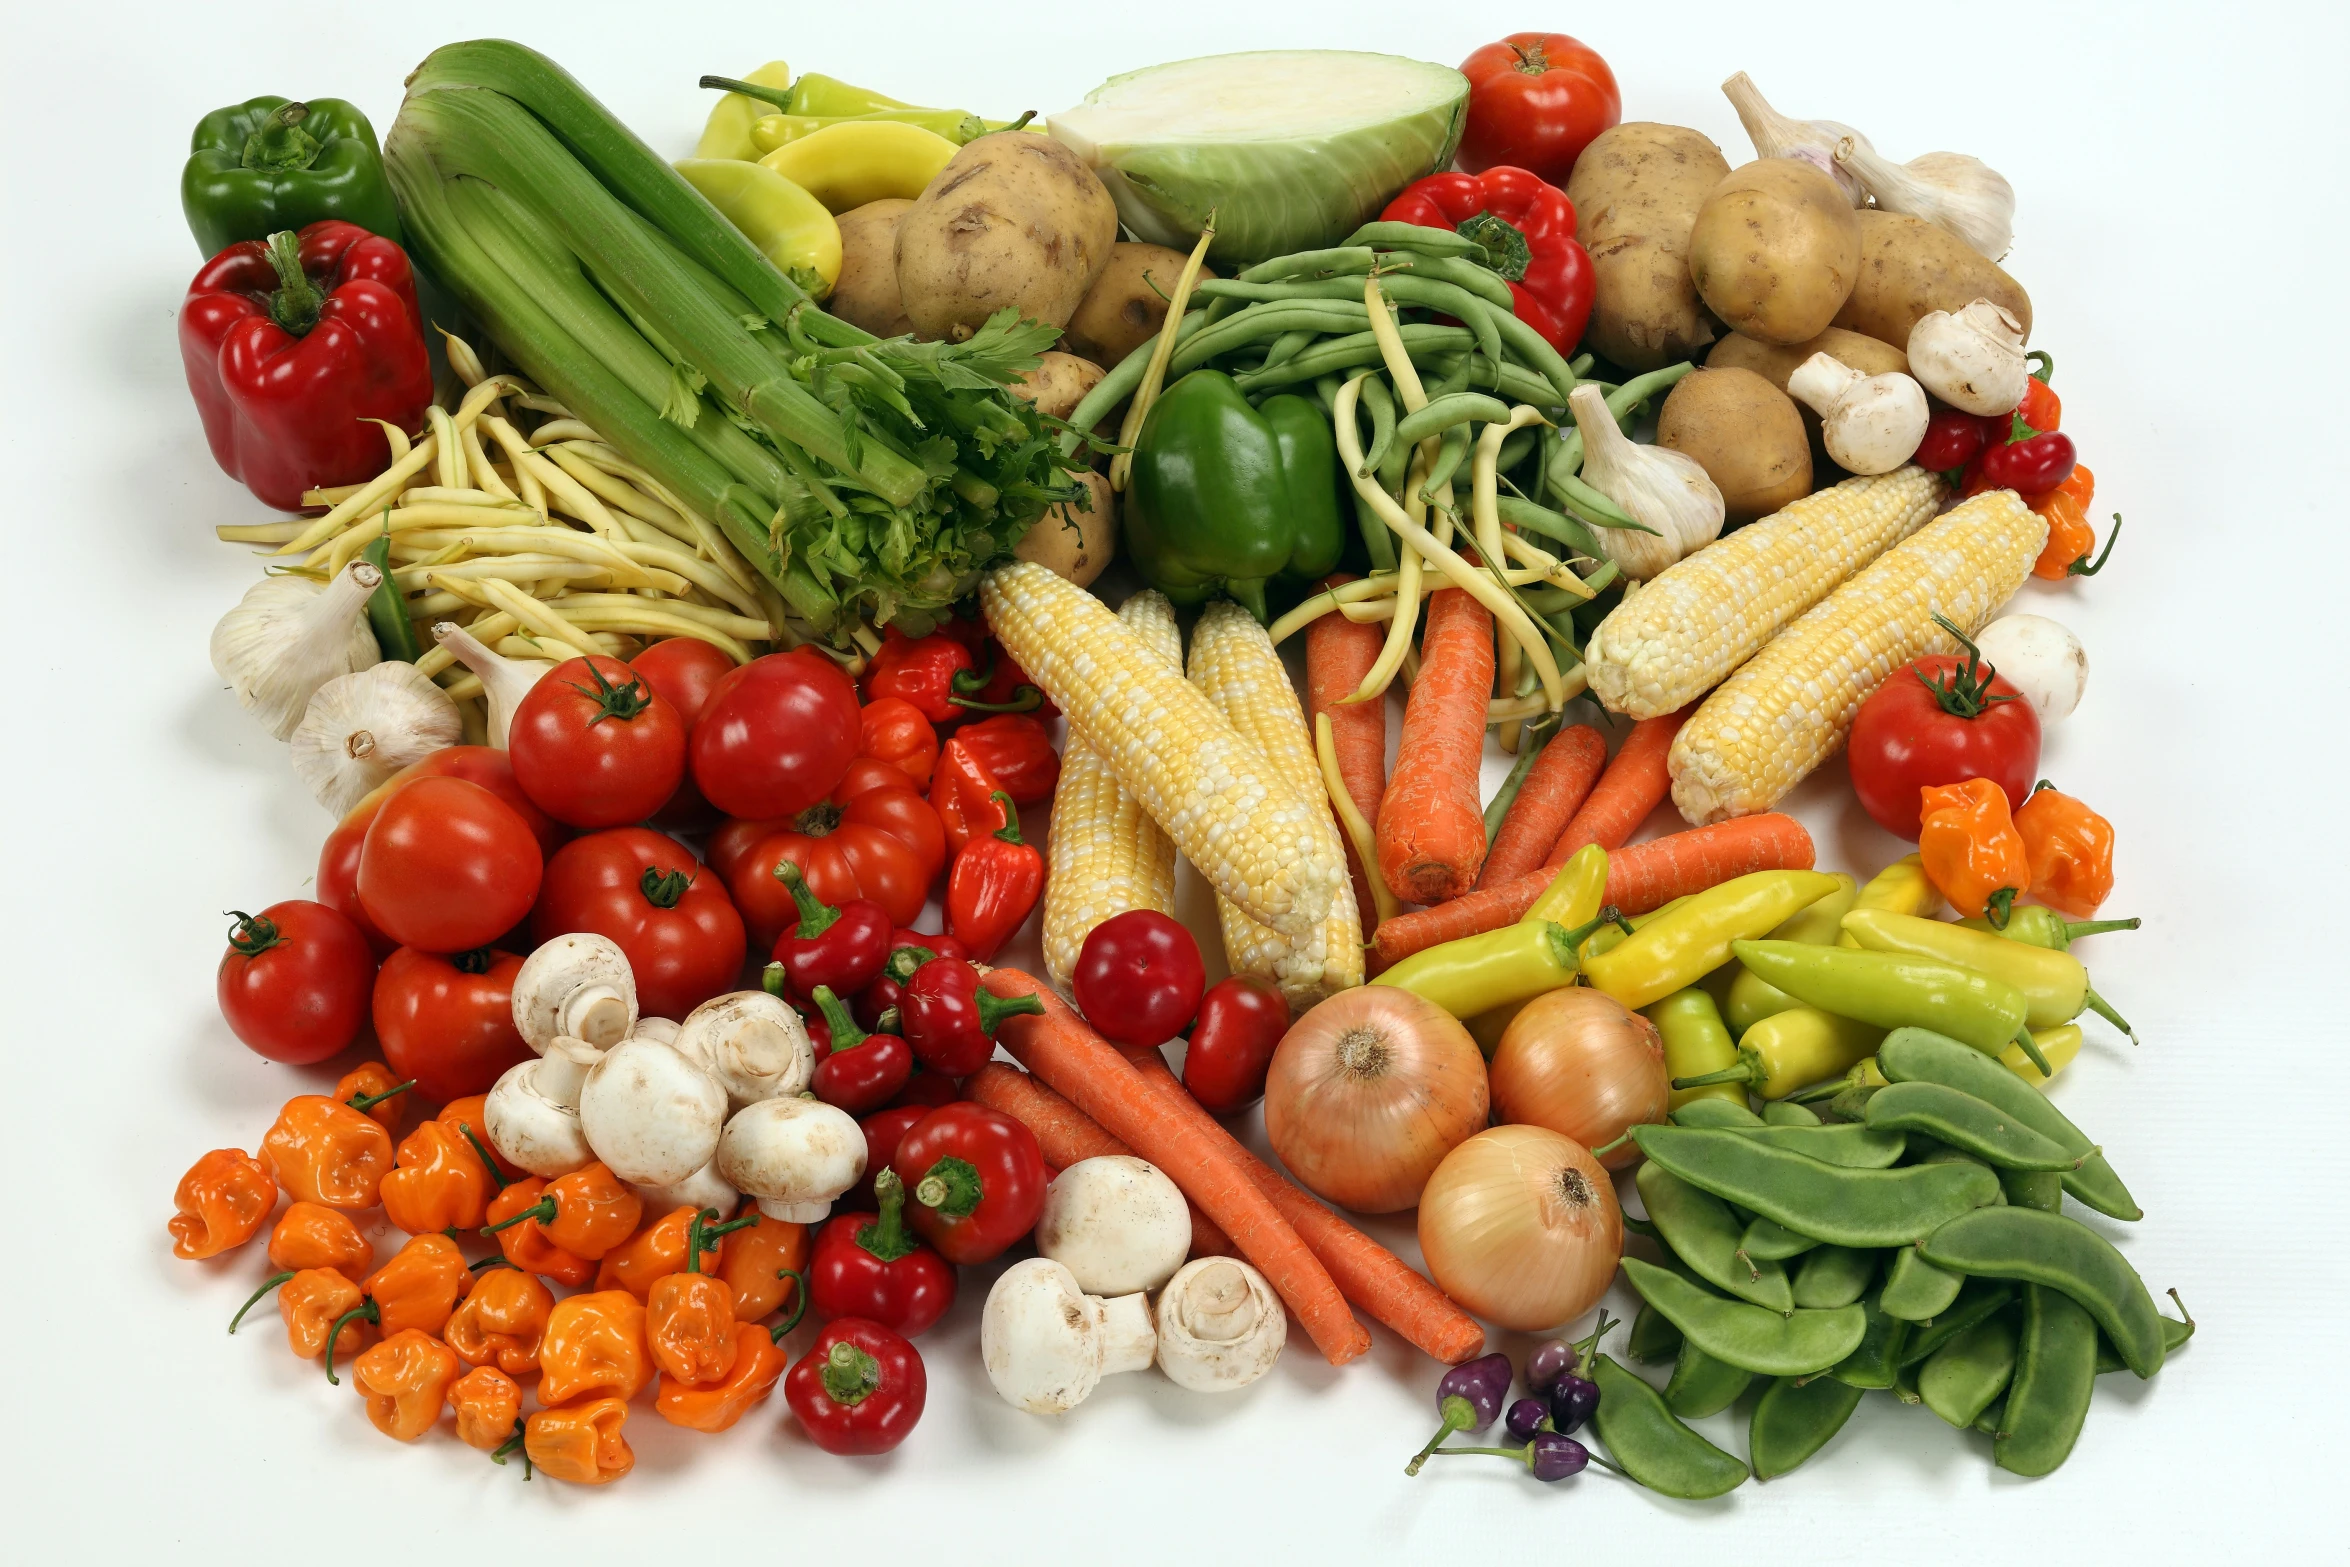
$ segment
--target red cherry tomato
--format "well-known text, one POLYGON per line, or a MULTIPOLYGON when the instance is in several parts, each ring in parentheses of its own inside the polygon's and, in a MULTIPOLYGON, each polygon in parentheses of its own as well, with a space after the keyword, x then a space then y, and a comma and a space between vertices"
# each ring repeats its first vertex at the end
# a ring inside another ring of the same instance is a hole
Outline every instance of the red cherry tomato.
POLYGON ((712 839, 712 864, 728 863, 727 883, 757 951, 771 951, 778 936, 798 922, 799 910, 789 889, 774 873, 785 858, 797 864, 815 897, 833 906, 861 896, 880 904, 895 925, 910 926, 923 910, 930 884, 946 860, 944 831, 929 804, 897 767, 873 759, 856 759, 831 796, 787 819, 758 824, 755 832, 734 832, 732 823, 712 839))
POLYGON ((691 774, 709 802, 728 815, 746 818, 786 817, 819 803, 838 785, 862 742, 856 689, 842 669, 811 648, 761 657, 719 679, 694 727, 691 745, 691 774))
POLYGON ((548 862, 532 920, 532 939, 539 944, 568 932, 592 932, 613 940, 629 959, 643 1014, 679 1020, 703 1001, 737 987, 746 950, 745 928, 717 876, 672 837, 633 826, 585 835, 566 845, 548 862))
POLYGON ((441 1103, 485 1093, 507 1069, 531 1055, 513 1022, 511 992, 523 959, 509 952, 485 948, 448 957, 402 947, 387 959, 377 977, 372 1000, 373 1023, 388 1065, 398 1081, 414 1078, 423 1097, 441 1103))
POLYGON ((1975 659, 1933 654, 1899 669, 1863 703, 1854 721, 1848 744, 1850 773, 1855 793, 1870 816, 1889 832, 1915 842, 1920 834, 1921 789, 1981 777, 1996 783, 2008 797, 2011 809, 2021 809, 2038 773, 2042 731, 2036 714, 2015 686, 1975 659))
POLYGON ((1042 1209, 1048 1179, 1037 1139, 1026 1125, 986 1106, 958 1101, 936 1109, 902 1137, 889 1163, 907 1187, 907 1221, 950 1262, 971 1266, 993 1259, 1029 1233, 1042 1209))
POLYGON ((1132 1046, 1156 1046, 1175 1036, 1193 1019, 1205 988, 1204 968, 1196 940, 1182 923, 1154 910, 1137 909, 1118 914, 1094 927, 1086 936, 1072 974, 1073 994, 1087 1021, 1111 1041, 1132 1046))
POLYGON ((1548 182, 1563 187, 1583 149, 1602 132, 1621 121, 1621 96, 1613 73, 1601 56, 1572 37, 1556 33, 1520 32, 1474 51, 1460 68, 1471 85, 1466 120, 1456 163, 1472 174, 1500 164, 1530 169, 1548 182))
POLYGON ((217 972, 216 991, 222 1013, 239 1040, 264 1058, 304 1066, 324 1060, 346 1049, 365 1021, 376 961, 363 934, 352 921, 325 903, 290 899, 267 907, 258 916, 239 913, 217 972))
POLYGON ((543 868, 540 847, 523 819, 485 787, 455 777, 439 776, 416 779, 386 800, 365 834, 356 881, 357 898, 375 928, 401 944, 430 952, 461 952, 484 946, 514 927, 528 912, 537 895, 543 868))
POLYGON ((460 745, 437 750, 401 771, 358 801, 329 834, 321 851, 315 884, 318 900, 346 915, 362 931, 379 961, 399 944, 376 930, 359 903, 356 890, 359 861, 367 830, 388 796, 421 776, 456 776, 485 787, 516 811, 533 833, 543 854, 550 854, 566 839, 567 831, 532 803, 515 779, 506 751, 486 746, 460 745))
MULTIPOLYGON (((671 705, 690 734, 719 680, 737 666, 729 656, 712 644, 690 636, 673 636, 649 645, 629 661, 631 668, 671 705)), ((690 765, 674 793, 654 816, 655 824, 680 829, 706 827, 718 816, 692 781, 690 765)))
POLYGON ((1277 987, 1259 976, 1234 974, 1208 989, 1201 1001, 1185 1053, 1180 1079, 1196 1101, 1214 1114, 1239 1112, 1263 1096, 1272 1055, 1290 1024, 1290 1006, 1277 987))
POLYGON ((642 822, 668 801, 685 775, 686 727, 673 706, 625 663, 601 655, 568 660, 543 676, 518 705, 511 724, 508 748, 517 779, 529 796, 556 819, 580 828, 606 828, 642 822))

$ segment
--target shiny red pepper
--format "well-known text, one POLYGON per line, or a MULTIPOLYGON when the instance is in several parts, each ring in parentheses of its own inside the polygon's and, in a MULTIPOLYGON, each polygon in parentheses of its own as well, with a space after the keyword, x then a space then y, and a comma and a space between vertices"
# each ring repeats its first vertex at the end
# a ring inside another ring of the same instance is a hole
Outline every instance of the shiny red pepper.
POLYGON ((2058 488, 2077 466, 2077 451, 2069 435, 2054 431, 2027 435, 2021 439, 1990 447, 1976 460, 1967 486, 1970 492, 1986 489, 2011 489, 2027 499, 2058 488))
POLYGON ((882 644, 869 662, 862 685, 867 703, 891 696, 909 703, 933 725, 951 724, 964 716, 964 708, 956 702, 959 677, 969 676, 975 667, 972 652, 960 642, 937 634, 910 639, 894 627, 884 628, 882 644))
POLYGON ((973 836, 956 855, 950 873, 946 902, 949 928, 981 962, 989 958, 1025 923, 1041 895, 1046 867, 1040 852, 1021 835, 1017 810, 1010 796, 998 789, 992 797, 1001 807, 1005 825, 986 837, 973 836))
MULTIPOLYGON (((878 1175, 885 1170, 903 1136, 937 1107, 935 1103, 906 1103, 902 1101, 859 1120, 867 1151, 866 1171, 850 1194, 841 1200, 842 1205, 873 1212, 880 1207, 875 1185, 878 1175)), ((935 1076, 917 1073, 917 1080, 935 1076)))
POLYGON ((882 1015, 900 1006, 904 982, 924 963, 936 957, 947 956, 968 959, 968 950, 951 936, 901 929, 892 931, 890 957, 874 980, 856 996, 853 1009, 860 1023, 869 1028, 881 1027, 882 1015))
POLYGON ((960 1078, 923 1069, 917 1062, 917 1069, 889 1108, 912 1107, 917 1106, 927 1109, 954 1102, 960 1098, 960 1078))
POLYGON ((1060 758, 1042 721, 1028 713, 1003 713, 959 729, 955 740, 1021 805, 1041 804, 1052 797, 1060 772, 1060 758))
POLYGON ((913 1072, 913 1058, 905 1040, 891 1033, 865 1033, 830 989, 819 986, 813 997, 825 1017, 824 1042, 810 1085, 816 1097, 855 1116, 879 1109, 897 1095, 913 1072))
POLYGON ((930 786, 929 801, 942 826, 950 855, 957 854, 974 837, 999 830, 1007 820, 994 799, 1004 788, 973 750, 962 745, 959 736, 944 745, 930 786))
POLYGON ((914 1198, 907 1215, 916 1230, 952 1263, 973 1265, 993 1259, 1030 1232, 1042 1208, 1048 1179, 1038 1140, 1025 1124, 989 1107, 968 1101, 940 1106, 902 1137, 889 1163, 914 1198))
POLYGON ((1447 173, 1433 174, 1406 187, 1382 212, 1381 219, 1455 231, 1485 246, 1491 267, 1508 282, 1518 319, 1534 329, 1560 354, 1572 353, 1587 324, 1595 296, 1595 274, 1589 256, 1576 240, 1577 212, 1564 193, 1527 169, 1502 165, 1475 174, 1447 173))
POLYGON ((909 979, 899 1006, 900 1027, 915 1058, 929 1071, 948 1077, 964 1077, 976 1071, 994 1055, 996 1030, 1005 1015, 1043 1013, 1042 1003, 1034 994, 1007 1000, 980 989, 974 967, 966 960, 940 957, 922 964, 909 979))
POLYGON ((864 896, 845 899, 838 906, 825 903, 809 889, 800 867, 788 859, 777 862, 775 874, 789 890, 799 909, 799 923, 778 936, 772 958, 783 965, 786 983, 797 996, 812 997, 819 987, 828 987, 836 993, 853 994, 871 983, 889 957, 893 922, 881 904, 864 896))
POLYGON ((861 756, 887 762, 903 771, 917 789, 927 788, 940 750, 940 740, 929 719, 910 702, 890 695, 872 699, 861 710, 861 756))
POLYGON ((785 1398, 811 1439, 826 1451, 843 1455, 871 1455, 889 1451, 901 1443, 919 1420, 926 1400, 926 1375, 920 1355, 904 1337, 877 1322, 850 1317, 828 1323, 809 1352, 785 1376, 785 1398))
POLYGON ((815 1309, 827 1318, 863 1317, 913 1338, 938 1321, 953 1304, 957 1282, 954 1268, 905 1226, 905 1187, 895 1172, 884 1165, 875 1178, 879 1214, 858 1211, 836 1212, 818 1235, 808 1269, 809 1294, 815 1309))
POLYGON ((1273 1053, 1290 1024, 1290 1007, 1276 986, 1257 975, 1235 974, 1210 987, 1200 1001, 1185 1053, 1181 1081, 1199 1103, 1213 1114, 1230 1114, 1245 1108, 1263 1095, 1273 1053))
POLYGON ((1931 414, 1925 435, 1912 459, 1922 468, 1945 473, 1971 464, 1992 442, 2005 439, 2009 421, 2005 414, 1987 418, 1944 406, 1931 414))
POLYGON ((184 368, 216 462, 265 503, 284 511, 300 510, 306 490, 370 479, 388 465, 391 451, 377 418, 410 432, 420 427, 433 392, 411 266, 401 247, 352 223, 327 220, 221 250, 194 276, 180 312, 179 335, 184 368))

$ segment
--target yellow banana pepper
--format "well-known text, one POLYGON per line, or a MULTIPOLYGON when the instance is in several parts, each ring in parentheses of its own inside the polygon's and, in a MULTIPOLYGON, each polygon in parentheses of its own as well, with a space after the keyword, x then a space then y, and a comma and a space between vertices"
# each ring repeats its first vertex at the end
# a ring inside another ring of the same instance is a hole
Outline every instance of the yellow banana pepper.
POLYGON ((901 122, 848 120, 832 124, 776 148, 759 159, 760 164, 803 187, 835 215, 880 199, 916 197, 959 151, 954 142, 920 126, 901 122))
POLYGON ((1961 925, 1874 910, 1856 910, 1846 916, 1842 926, 1864 949, 1934 958, 2002 980, 2023 992, 2029 1005, 2025 1020, 2028 1028, 2050 1028, 2069 1022, 2088 1006, 2129 1033, 2128 1025, 2092 990, 2086 968, 2067 952, 2033 945, 1961 925))
POLYGON ((1612 950, 1583 958, 1583 973, 1590 983, 1632 1009, 1645 1006, 1692 984, 1732 958, 1731 943, 1761 937, 1799 910, 1837 889, 1836 877, 1819 871, 1762 871, 1737 877, 1692 897, 1685 905, 1639 929, 1612 950))
POLYGON ((1608 871, 1607 851, 1596 843, 1585 846, 1560 867, 1556 875, 1523 916, 1526 921, 1546 921, 1574 927, 1586 924, 1598 916, 1603 901, 1608 871))
POLYGON ((1577 946, 1603 921, 1613 922, 1613 912, 1604 910, 1596 919, 1572 930, 1550 921, 1524 921, 1425 949, 1388 968, 1370 983, 1406 989, 1435 1003, 1456 1018, 1470 1018, 1502 1008, 1513 1008, 1549 991, 1572 984, 1577 976, 1577 946))
POLYGON ((691 159, 676 163, 677 171, 778 268, 820 299, 830 293, 843 265, 843 247, 838 225, 830 211, 807 191, 759 163, 719 159, 691 159))
MULTIPOLYGON (((761 154, 753 142, 753 124, 774 112, 774 105, 740 93, 728 92, 712 109, 695 151, 696 159, 730 159, 754 162, 761 154)), ((764 64, 742 79, 748 84, 787 93, 792 83, 789 64, 777 59, 764 64)))

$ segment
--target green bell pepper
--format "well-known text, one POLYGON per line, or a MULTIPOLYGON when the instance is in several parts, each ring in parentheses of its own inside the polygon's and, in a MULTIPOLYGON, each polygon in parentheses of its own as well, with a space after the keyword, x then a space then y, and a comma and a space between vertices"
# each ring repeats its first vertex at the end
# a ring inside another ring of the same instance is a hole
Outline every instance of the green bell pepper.
POLYGON ((354 104, 331 97, 298 102, 264 95, 214 112, 197 122, 182 179, 182 202, 187 221, 206 258, 230 245, 331 218, 352 222, 399 244, 405 241, 372 124, 354 104))
POLYGON ((1335 443, 1328 415, 1311 398, 1276 394, 1254 408, 1228 374, 1201 368, 1176 381, 1153 404, 1136 439, 1124 518, 1126 552, 1148 582, 1179 606, 1195 606, 1221 593, 1240 603, 1262 622, 1268 619, 1266 584, 1276 580, 1301 588, 1337 567, 1343 543, 1335 443))

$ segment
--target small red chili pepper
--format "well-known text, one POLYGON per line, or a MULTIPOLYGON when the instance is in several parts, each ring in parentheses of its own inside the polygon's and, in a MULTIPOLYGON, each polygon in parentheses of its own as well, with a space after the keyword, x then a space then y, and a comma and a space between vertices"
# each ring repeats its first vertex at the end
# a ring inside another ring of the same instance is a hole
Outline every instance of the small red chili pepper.
POLYGON ((917 1068, 905 1087, 888 1108, 917 1107, 927 1109, 954 1102, 960 1097, 960 1079, 924 1069, 917 1062, 917 1068))
POLYGON ((1205 970, 1196 940, 1183 924, 1156 910, 1132 909, 1108 918, 1087 933, 1071 976, 1073 995, 1087 1020, 1113 1043, 1154 1048, 1174 1037, 1193 1021, 1205 988, 1205 970))
POLYGON ((864 676, 864 696, 869 703, 890 696, 909 703, 933 725, 953 723, 964 716, 964 708, 955 701, 958 677, 968 675, 975 668, 972 652, 956 640, 937 634, 910 639, 893 627, 884 629, 882 645, 874 654, 864 676))
POLYGON ((928 717, 911 703, 899 697, 881 696, 868 702, 860 712, 861 734, 860 755, 892 764, 905 773, 916 788, 927 788, 940 750, 940 740, 928 717))
POLYGON ((2055 431, 2061 427, 2062 403, 2049 384, 2053 369, 2052 357, 2037 349, 2027 358, 2042 361, 2028 379, 2023 400, 2014 414, 2034 431, 2055 431))
MULTIPOLYGON (((856 997, 852 1008, 860 1023, 869 1028, 882 1028, 882 1015, 900 1006, 904 982, 924 963, 936 957, 947 956, 968 959, 968 950, 952 937, 900 928, 892 932, 890 957, 879 974, 856 997)), ((903 1032, 892 1025, 890 1031, 903 1032)))
POLYGON ((1912 459, 1922 468, 1944 473, 1964 467, 1975 460, 1994 440, 2004 440, 2008 422, 2006 415, 1987 418, 1952 408, 1939 408, 1931 415, 1925 435, 1912 459))
POLYGON ((993 1259, 1029 1233, 1042 1209, 1048 1178, 1038 1140, 1026 1124, 988 1107, 968 1101, 941 1106, 905 1134, 889 1163, 913 1195, 907 1219, 950 1262, 972 1266, 993 1259))
POLYGON ((1057 716, 1060 711, 992 638, 975 657, 981 660, 979 669, 954 681, 955 701, 965 712, 1031 713, 1042 719, 1057 716))
POLYGON ((1045 726, 1035 715, 1005 712, 959 729, 955 738, 1019 805, 1039 804, 1052 798, 1062 765, 1045 726))
POLYGON ((824 903, 811 891, 799 866, 788 860, 778 861, 775 874, 788 887, 800 913, 799 923, 779 936, 771 956, 784 967, 786 982, 799 996, 812 996, 820 986, 839 993, 854 993, 869 984, 888 960, 893 922, 880 903, 864 897, 848 898, 837 906, 824 903))
MULTIPOLYGON (((876 1212, 879 1206, 876 1184, 878 1175, 885 1170, 903 1136, 938 1106, 932 1103, 906 1103, 901 1101, 861 1119, 859 1123, 867 1148, 867 1165, 865 1173, 850 1195, 841 1200, 842 1206, 876 1212)), ((918 1073, 913 1081, 936 1080, 935 1074, 918 1073)))
POLYGON ((894 1170, 884 1166, 875 1177, 879 1212, 836 1212, 818 1235, 808 1269, 809 1293, 815 1309, 828 1318, 863 1317, 913 1338, 938 1321, 952 1305, 958 1285, 954 1268, 905 1226, 905 1186, 894 1170))
POLYGON ((950 931, 984 962, 1028 919, 1041 894, 1045 871, 1042 854, 1021 835, 1017 810, 1010 796, 998 789, 992 797, 1001 805, 1005 825, 986 837, 973 837, 956 855, 950 874, 946 903, 950 931))
POLYGON ((864 1032, 829 987, 818 986, 813 998, 825 1016, 825 1044, 814 1070, 810 1088, 818 1099, 855 1115, 866 1114, 888 1103, 904 1086, 912 1071, 914 1061, 906 1041, 895 1034, 864 1032))
POLYGON ((996 1031, 1005 1015, 1043 1013, 1040 998, 1030 994, 1007 1000, 979 988, 976 971, 968 961, 940 957, 922 964, 908 980, 899 1008, 900 1027, 915 1058, 929 1071, 951 1079, 975 1072, 993 1056, 996 1031))
POLYGON ((889 1451, 901 1443, 919 1420, 926 1400, 926 1375, 919 1352, 904 1337, 878 1323, 853 1317, 836 1319, 825 1328, 810 1351, 785 1376, 785 1398, 811 1439, 826 1451, 842 1455, 871 1455, 889 1451))
POLYGON ((950 855, 958 853, 974 837, 997 831, 1006 821, 994 798, 1004 787, 973 750, 961 744, 960 736, 945 743, 932 780, 929 801, 943 828, 950 855))
POLYGON ((2059 487, 2077 466, 2077 451, 2070 437, 2060 432, 2036 433, 1986 450, 1976 461, 1967 486, 1971 493, 1979 489, 2011 489, 2028 499, 2059 487))
POLYGON ((1408 185, 1382 212, 1381 219, 1455 231, 1485 246, 1492 266, 1509 285, 1516 316, 1562 354, 1572 353, 1586 326, 1595 299, 1596 277, 1589 255, 1576 240, 1578 213, 1564 193, 1527 169, 1501 165, 1476 174, 1439 173, 1408 185))
POLYGON ((1254 975, 1234 974, 1207 990, 1199 1005, 1186 1050, 1181 1079, 1194 1098, 1213 1114, 1228 1114, 1243 1109, 1263 1095, 1273 1053, 1290 1024, 1290 1006, 1275 985, 1254 975))

